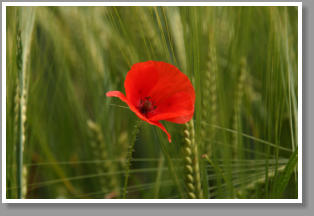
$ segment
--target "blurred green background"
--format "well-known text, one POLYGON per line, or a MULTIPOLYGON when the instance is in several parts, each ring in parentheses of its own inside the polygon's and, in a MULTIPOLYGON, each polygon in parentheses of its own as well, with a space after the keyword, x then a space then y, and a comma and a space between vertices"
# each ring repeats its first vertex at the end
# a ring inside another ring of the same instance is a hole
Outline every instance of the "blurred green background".
POLYGON ((7 7, 6 20, 6 159, 6 198, 103 198, 207 198, 211 199, 234 198, 298 198, 297 148, 298 144, 298 79, 298 46, 298 7, 7 7), (105 98, 105 93, 110 90, 124 91, 123 82, 132 64, 149 60, 162 61, 175 65, 192 80, 196 93, 195 113, 193 123, 182 125, 163 122, 172 136, 173 143, 168 143, 166 136, 158 127, 143 123, 135 129, 138 119, 119 99, 105 98))

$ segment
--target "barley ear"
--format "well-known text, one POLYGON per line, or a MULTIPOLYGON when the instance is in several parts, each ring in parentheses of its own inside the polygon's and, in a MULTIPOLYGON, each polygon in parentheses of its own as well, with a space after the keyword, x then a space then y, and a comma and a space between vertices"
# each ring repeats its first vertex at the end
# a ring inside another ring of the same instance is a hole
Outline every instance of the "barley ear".
POLYGON ((199 198, 199 199, 203 198, 203 194, 201 184, 200 174, 199 161, 198 147, 195 142, 195 132, 193 120, 189 121, 191 122, 185 123, 184 128, 184 154, 185 179, 188 197, 192 199, 194 199, 199 198))

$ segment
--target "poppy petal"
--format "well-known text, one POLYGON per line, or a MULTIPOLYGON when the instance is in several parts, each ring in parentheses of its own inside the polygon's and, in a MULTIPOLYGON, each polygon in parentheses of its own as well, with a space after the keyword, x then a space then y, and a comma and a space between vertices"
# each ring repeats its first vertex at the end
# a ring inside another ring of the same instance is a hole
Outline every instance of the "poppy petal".
POLYGON ((174 123, 183 124, 191 120, 193 116, 193 112, 192 114, 184 116, 174 117, 176 118, 163 119, 166 121, 172 122, 174 123))
POLYGON ((127 74, 124 84, 125 89, 126 93, 126 96, 130 102, 136 106, 138 106, 141 98, 144 98, 149 96, 148 94, 151 89, 158 81, 158 73, 155 67, 154 66, 153 61, 149 61, 147 62, 137 63, 133 65, 131 69, 127 74))
POLYGON ((171 136, 165 128, 160 122, 152 122, 153 124, 154 125, 159 127, 160 128, 167 134, 169 143, 171 143, 171 136))
POLYGON ((187 76, 174 66, 170 64, 163 62, 154 62, 155 69, 158 74, 158 80, 152 88, 148 94, 152 97, 152 101, 154 101, 156 106, 160 106, 166 100, 176 94, 180 92, 186 93, 180 99, 184 101, 188 94, 194 103, 195 98, 195 94, 194 89, 190 81, 187 76))
POLYGON ((123 102, 127 103, 127 99, 123 93, 119 91, 110 91, 106 93, 106 96, 109 97, 116 97, 120 98, 123 102))
POLYGON ((151 121, 155 121, 164 120, 173 122, 178 123, 185 123, 191 119, 193 115, 194 111, 194 99, 188 94, 184 92, 179 92, 175 94, 164 100, 163 103, 158 106, 148 117, 151 121))

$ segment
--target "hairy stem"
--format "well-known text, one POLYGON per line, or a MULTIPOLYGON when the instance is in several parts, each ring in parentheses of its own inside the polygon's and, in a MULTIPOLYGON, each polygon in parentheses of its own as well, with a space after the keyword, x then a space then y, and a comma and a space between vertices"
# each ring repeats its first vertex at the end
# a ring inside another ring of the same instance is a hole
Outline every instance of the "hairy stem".
POLYGON ((129 179, 129 175, 131 163, 133 151, 134 151, 134 147, 136 140, 137 134, 138 134, 141 122, 139 121, 137 121, 135 125, 133 130, 131 139, 129 144, 127 158, 125 167, 126 167, 125 177, 124 181, 124 185, 122 194, 122 198, 125 199, 126 199, 127 193, 127 188, 129 179))

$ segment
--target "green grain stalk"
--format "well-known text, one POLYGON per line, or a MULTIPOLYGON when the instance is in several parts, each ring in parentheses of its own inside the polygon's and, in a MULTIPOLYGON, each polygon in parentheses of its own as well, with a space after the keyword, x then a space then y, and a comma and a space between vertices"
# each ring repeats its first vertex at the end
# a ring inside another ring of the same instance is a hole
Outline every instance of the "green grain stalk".
MULTIPOLYGON (((108 160, 109 157, 107 151, 105 143, 105 140, 101 129, 99 125, 91 120, 88 120, 87 123, 88 128, 90 132, 91 139, 91 143, 95 157, 99 159, 99 160, 103 160, 105 162, 97 164, 97 167, 98 173, 112 173, 115 171, 116 167, 110 160, 108 160)), ((101 188, 103 191, 107 191, 107 190, 111 191, 111 197, 118 197, 119 195, 119 182, 117 178, 117 176, 111 176, 111 175, 100 179, 101 188)))
POLYGON ((207 64, 207 71, 205 72, 203 92, 202 109, 201 132, 202 139, 205 143, 207 141, 206 151, 208 156, 211 157, 213 149, 212 148, 212 141, 215 137, 215 131, 212 127, 208 127, 207 123, 213 124, 217 124, 217 79, 216 81, 217 68, 216 49, 210 46, 209 51, 209 60, 207 64))
MULTIPOLYGON (((237 88, 235 92, 235 103, 234 107, 233 124, 233 130, 241 132, 241 116, 243 97, 244 87, 246 76, 246 62, 245 58, 241 58, 241 65, 240 72, 237 85, 237 88)), ((238 148, 242 148, 240 147, 241 141, 241 136, 238 136, 238 134, 233 134, 233 154, 234 158, 238 158, 241 150, 238 148)))
POLYGON ((164 158, 162 154, 161 155, 158 162, 158 169, 156 177, 156 181, 154 189, 154 197, 155 199, 159 198, 159 194, 160 190, 162 177, 164 164, 164 158))
POLYGON ((23 124, 21 115, 22 113, 22 109, 21 107, 25 105, 22 102, 21 96, 22 98, 23 93, 21 92, 23 88, 23 76, 22 78, 23 73, 22 71, 23 65, 23 61, 22 56, 23 50, 22 46, 21 33, 19 22, 19 18, 18 17, 17 30, 17 61, 18 77, 19 77, 17 90, 16 101, 14 101, 19 103, 15 105, 15 108, 17 112, 15 118, 17 122, 17 124, 16 128, 18 131, 18 135, 19 139, 17 147, 17 183, 18 187, 17 192, 17 196, 18 198, 22 198, 22 194, 23 180, 22 175, 23 177, 23 170, 22 172, 23 166, 23 134, 24 130, 22 128, 23 124))

